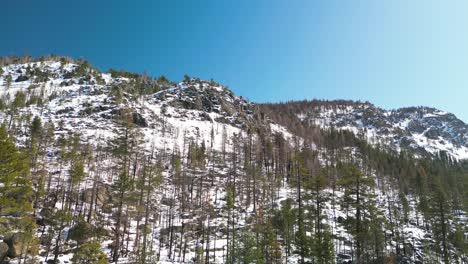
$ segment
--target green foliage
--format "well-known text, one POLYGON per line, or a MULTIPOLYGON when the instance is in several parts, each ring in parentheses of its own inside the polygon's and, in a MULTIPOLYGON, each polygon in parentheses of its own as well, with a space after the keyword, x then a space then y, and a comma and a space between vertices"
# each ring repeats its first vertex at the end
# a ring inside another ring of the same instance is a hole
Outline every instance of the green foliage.
POLYGON ((6 234, 7 232, 12 234, 18 236, 23 245, 21 251, 33 254, 37 253, 35 233, 36 231, 35 218, 30 215, 33 209, 31 201, 33 193, 32 189, 32 185, 28 178, 28 165, 27 160, 24 155, 17 150, 12 138, 8 136, 5 126, 0 126, 0 233, 6 234))
POLYGON ((228 187, 226 189, 226 207, 229 211, 230 210, 234 208, 234 189, 232 185, 228 185, 228 187))
POLYGON ((31 184, 27 177, 28 171, 28 167, 27 160, 23 156, 16 148, 11 137, 9 137, 4 126, 0 126, 0 131, 0 222, 6 222, 17 223, 7 216, 25 217, 32 210, 32 205, 30 201, 32 194, 32 189, 31 184))
POLYGON ((307 258, 311 256, 311 251, 312 237, 308 236, 307 237, 307 232, 306 227, 303 220, 302 221, 300 217, 298 217, 298 228, 295 235, 295 244, 297 247, 297 249, 295 253, 299 254, 301 256, 301 260, 303 258, 307 258))
POLYGON ((312 237, 312 245, 311 247, 312 255, 315 261, 314 263, 321 264, 331 264, 335 263, 335 256, 333 240, 331 231, 329 229, 325 229, 325 230, 319 233, 312 237))
POLYGON ((35 94, 31 94, 29 97, 29 98, 26 103, 26 106, 32 105, 43 106, 43 100, 41 96, 35 94))
POLYGON ((455 230, 451 236, 451 240, 456 249, 459 251, 460 255, 467 254, 468 254, 468 242, 466 238, 465 237, 465 233, 467 233, 468 231, 468 227, 463 225, 457 224, 455 228, 455 230))
POLYGON ((12 103, 12 108, 15 109, 19 108, 27 106, 26 105, 26 94, 24 92, 20 91, 19 90, 16 94, 14 99, 12 103))
POLYGON ((399 195, 399 200, 401 203, 403 211, 404 221, 406 223, 408 223, 409 220, 408 217, 410 210, 409 203, 407 199, 406 200, 406 195, 402 192, 400 190, 399 195))
POLYGON ((468 211, 468 172, 466 172, 462 177, 462 183, 459 185, 461 185, 463 189, 462 194, 463 192, 463 207, 465 211, 468 211))
POLYGON ((181 157, 176 153, 172 155, 171 159, 172 171, 175 184, 176 183, 180 184, 182 180, 182 176, 181 171, 182 173, 181 166, 181 157))
POLYGON ((381 212, 376 208, 375 195, 372 194, 371 191, 375 184, 373 179, 363 173, 356 165, 350 164, 345 164, 341 166, 342 177, 338 183, 341 187, 345 188, 345 193, 343 199, 344 207, 354 209, 356 213, 345 220, 345 226, 350 234, 352 234, 356 242, 356 258, 358 262, 367 259, 371 256, 378 257, 383 254, 383 240, 382 219, 381 212))
POLYGON ((203 169, 205 165, 206 153, 206 149, 205 144, 203 141, 200 145, 196 143, 192 142, 189 146, 189 150, 188 157, 191 165, 195 168, 201 168, 203 169))
POLYGON ((56 211, 50 215, 51 225, 55 230, 59 231, 64 229, 73 219, 73 217, 69 211, 65 210, 58 210, 56 211))
POLYGON ((433 185, 432 189, 433 189, 429 197, 429 212, 432 225, 431 226, 436 239, 436 243, 438 244, 437 252, 441 254, 446 264, 451 263, 450 260, 448 239, 452 234, 452 230, 449 224, 451 220, 451 202, 447 199, 447 195, 441 184, 440 180, 436 179, 432 184, 433 185))
POLYGON ((72 163, 69 173, 70 173, 71 180, 73 184, 76 184, 80 182, 84 179, 85 175, 84 168, 84 164, 82 160, 77 160, 72 163))
POLYGON ((281 206, 280 210, 276 211, 273 220, 273 226, 279 231, 282 236, 284 240, 284 246, 286 250, 286 255, 290 256, 291 252, 291 248, 293 244, 294 236, 294 227, 297 217, 296 213, 293 209, 293 205, 294 203, 293 199, 289 198, 281 202, 281 206))
POLYGON ((76 77, 80 77, 84 76, 91 70, 91 66, 88 60, 83 62, 78 64, 78 65, 75 69, 73 73, 73 76, 76 77))
POLYGON ((40 135, 42 131, 42 126, 40 117, 36 116, 35 117, 32 122, 30 128, 30 134, 32 138, 38 138, 40 135))
POLYGON ((133 73, 123 70, 118 71, 112 68, 107 71, 111 74, 112 79, 113 78, 117 78, 122 77, 131 79, 135 79, 139 77, 140 75, 136 73, 133 73))
POLYGON ((2 111, 6 109, 7 109, 7 104, 4 99, 5 98, 0 98, 0 111, 2 111))
POLYGON ((76 241, 81 244, 83 243, 95 235, 95 231, 93 226, 83 220, 80 220, 76 225, 69 230, 68 238, 76 241))
POLYGON ((59 59, 60 63, 60 68, 63 69, 63 68, 68 62, 68 60, 64 57, 62 57, 59 59))
POLYGON ((125 85, 121 84, 119 85, 114 85, 111 90, 111 97, 112 95, 114 99, 116 104, 121 104, 123 101, 124 96, 124 92, 126 88, 125 85))
POLYGON ((47 82, 49 79, 49 73, 46 71, 42 71, 38 68, 34 68, 29 74, 31 76, 35 76, 35 82, 47 82))
POLYGON ((165 76, 161 75, 163 76, 158 77, 156 81, 160 86, 164 87, 168 87, 170 84, 169 78, 168 80, 165 76))
POLYGON ((246 228, 245 227, 240 235, 238 241, 236 241, 235 250, 231 256, 232 258, 231 263, 252 263, 261 264, 266 263, 263 254, 262 249, 255 238, 255 234, 246 228))
POLYGON ((73 264, 105 264, 109 263, 106 255, 102 250, 100 244, 97 242, 86 242, 78 248, 73 257, 71 260, 73 264))

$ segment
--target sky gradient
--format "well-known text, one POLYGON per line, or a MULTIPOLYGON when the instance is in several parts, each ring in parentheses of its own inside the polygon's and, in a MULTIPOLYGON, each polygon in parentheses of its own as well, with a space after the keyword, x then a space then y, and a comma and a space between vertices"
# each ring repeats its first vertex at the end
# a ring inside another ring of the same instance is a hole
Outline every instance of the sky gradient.
POLYGON ((468 15, 468 1, 409 1, 403 0, 371 1, 294 0, 252 1, 248 0, 232 1, 209 0, 195 1, 171 0, 163 1, 96 1, 8 0, 2 2, 0 56, 29 54, 33 56, 56 54, 86 59, 103 71, 114 68, 137 72, 146 72, 153 76, 165 75, 172 80, 181 80, 184 74, 217 81, 228 86, 237 94, 256 102, 271 102, 306 99, 348 99, 368 101, 386 109, 424 105, 451 112, 468 123, 468 15))

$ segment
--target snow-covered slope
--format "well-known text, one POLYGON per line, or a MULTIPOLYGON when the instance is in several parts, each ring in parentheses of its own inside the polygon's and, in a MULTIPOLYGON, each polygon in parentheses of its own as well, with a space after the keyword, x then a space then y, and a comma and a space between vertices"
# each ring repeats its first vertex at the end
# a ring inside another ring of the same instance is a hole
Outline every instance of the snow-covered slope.
MULTIPOLYGON (((112 76, 108 73, 102 73, 93 68, 80 66, 76 63, 60 61, 45 61, 3 66, 3 72, 0 76, 0 96, 5 102, 13 100, 18 91, 25 92, 27 101, 37 97, 49 98, 41 106, 33 105, 19 110, 34 115, 40 115, 43 120, 50 120, 65 131, 80 131, 82 135, 94 140, 112 136, 116 118, 122 109, 131 109, 134 119, 138 122, 146 136, 148 143, 157 140, 156 145, 174 146, 179 145, 184 134, 197 139, 210 137, 212 128, 216 138, 220 139, 224 129, 230 134, 238 133, 249 128, 268 125, 265 119, 259 115, 255 105, 235 95, 228 89, 216 83, 192 79, 179 83, 167 83, 163 85, 152 79, 146 80, 150 85, 160 86, 161 90, 155 93, 146 93, 133 100, 129 100, 130 95, 120 95, 123 99, 116 99, 117 95, 116 88, 135 85, 141 77, 112 76)), ((420 153, 437 153, 443 150, 456 159, 468 159, 468 125, 450 113, 427 107, 413 107, 394 110, 385 110, 368 103, 345 101, 311 101, 294 113, 301 121, 324 127, 331 127, 365 133, 371 142, 380 143, 398 149, 404 148, 414 150, 420 153)))
POLYGON ((357 134, 360 132, 364 132, 370 141, 392 146, 397 149, 404 148, 414 150, 421 153, 426 152, 433 154, 444 151, 456 159, 468 159, 468 125, 456 118, 453 114, 427 107, 412 107, 393 110, 386 110, 376 107, 369 103, 363 103, 347 101, 333 101, 327 102, 317 101, 307 102, 306 110, 301 110, 297 112, 297 116, 303 121, 323 127, 333 127, 339 129, 347 129, 353 131, 357 134))
MULTIPOLYGON (((40 117, 43 123, 53 123, 56 140, 62 135, 79 133, 83 142, 98 146, 106 144, 117 135, 123 118, 129 119, 142 135, 142 145, 149 153, 153 148, 162 153, 163 167, 161 185, 154 191, 152 198, 154 215, 148 217, 152 223, 151 246, 158 249, 157 263, 193 263, 202 242, 199 229, 207 229, 207 242, 213 264, 226 262, 229 227, 235 217, 236 232, 249 225, 249 221, 263 209, 281 208, 281 202, 289 199, 298 200, 298 189, 285 177, 272 178, 272 173, 265 173, 260 190, 238 192, 231 216, 226 210, 227 187, 232 176, 239 178, 241 184, 250 185, 252 178, 244 160, 241 150, 253 148, 260 162, 262 155, 271 155, 270 159, 280 158, 280 148, 273 152, 269 141, 276 132, 284 137, 284 142, 292 145, 297 142, 289 128, 275 123, 255 104, 235 95, 228 89, 214 82, 190 78, 178 83, 172 83, 162 78, 155 79, 145 76, 121 72, 103 73, 84 63, 64 60, 50 60, 3 66, 0 77, 0 97, 3 105, 12 104, 8 111, 0 110, 0 123, 6 123, 14 133, 19 145, 27 144, 29 126, 33 117, 40 117), (205 144, 209 158, 203 168, 184 167, 185 184, 176 183, 172 166, 168 153, 181 153, 181 157, 186 160, 188 147, 191 142, 205 144), (170 251, 177 247, 168 242, 170 233, 175 232, 174 240, 179 241, 177 254, 170 251), (221 152, 236 150, 239 157, 234 155, 221 161, 221 152), (260 204, 249 196, 251 192, 272 203, 260 204), (249 135, 262 134, 264 142, 252 143, 249 135), (193 202, 189 204, 186 197, 189 192, 193 202), (242 140, 236 141, 234 135, 241 135, 242 140)), ((443 150, 459 159, 468 158, 468 126, 451 114, 428 108, 412 108, 386 111, 367 103, 334 102, 330 103, 313 103, 294 111, 294 115, 303 122, 320 126, 351 130, 357 133, 365 131, 369 140, 400 148, 406 148, 433 153, 443 150)), ((327 201, 323 206, 324 221, 331 227, 338 260, 345 264, 353 258, 353 237, 346 229, 343 221, 350 213, 349 209, 338 202, 343 199, 344 191, 327 187, 323 193, 327 201)), ((422 216, 418 209, 416 195, 402 195, 408 200, 410 212, 407 221, 397 228, 412 254, 404 257, 409 264, 423 259, 424 243, 432 241, 427 226, 422 225, 422 216)), ((92 192, 94 182, 99 185, 104 197, 116 179, 112 159, 102 155, 95 161, 102 171, 97 174, 92 166, 86 167, 87 177, 76 189, 85 195, 92 192)), ((402 196, 393 188, 392 183, 383 181, 371 170, 367 173, 380 184, 372 191, 376 196, 377 208, 387 218, 392 218, 386 208, 400 208, 402 196)), ((48 146, 44 165, 52 182, 51 190, 61 191, 56 187, 69 179, 68 165, 60 164, 55 146, 48 146)), ((131 253, 139 223, 134 217, 128 224, 127 247, 131 253)), ((102 213, 107 222, 106 230, 111 234, 114 222, 112 210, 102 213)), ((315 152, 323 154, 316 162, 323 166, 328 162, 325 149, 321 149, 311 142, 315 152)), ((391 252, 397 242, 395 237, 389 234, 386 252, 391 252)), ((112 238, 107 236, 101 244, 109 256, 112 238)), ((65 254, 59 256, 63 264, 70 260, 73 250, 64 250, 65 254)), ((294 253, 287 257, 287 263, 299 263, 298 255, 294 253)), ((120 258, 119 263, 131 263, 131 255, 120 258)), ((356 149, 349 149, 358 161, 360 156, 356 149)), ((143 170, 141 162, 135 161, 135 170, 143 170)), ((76 245, 69 243, 64 249, 73 249, 76 245)), ((60 207, 61 203, 54 203, 54 210, 60 207)), ((90 202, 84 197, 84 208, 90 202)), ((313 203, 303 205, 313 209, 313 203)), ((460 211, 460 217, 466 216, 460 211)))
MULTIPOLYGON (((158 93, 145 92, 141 95, 130 94, 127 88, 139 85, 142 80, 103 73, 89 66, 82 68, 75 63, 52 61, 8 65, 3 67, 3 73, 0 77, 0 97, 5 103, 14 101, 18 94, 24 95, 27 106, 16 109, 21 113, 39 117, 45 122, 51 121, 56 126, 56 134, 63 134, 79 132, 82 138, 95 144, 109 139, 115 136, 115 132, 118 127, 117 121, 123 112, 130 112, 134 122, 143 134, 148 148, 181 148, 184 140, 207 141, 213 136, 214 148, 220 150, 223 136, 228 138, 235 133, 240 133, 256 126, 270 127, 266 121, 260 121, 259 116, 254 113, 254 105, 242 98, 234 95, 229 89, 213 82, 191 79, 180 83, 160 82, 149 78, 144 81, 146 86, 158 86, 158 93), (38 104, 28 103, 36 97, 45 98, 38 104)), ((0 112, 0 121, 7 121, 9 113, 0 112)))

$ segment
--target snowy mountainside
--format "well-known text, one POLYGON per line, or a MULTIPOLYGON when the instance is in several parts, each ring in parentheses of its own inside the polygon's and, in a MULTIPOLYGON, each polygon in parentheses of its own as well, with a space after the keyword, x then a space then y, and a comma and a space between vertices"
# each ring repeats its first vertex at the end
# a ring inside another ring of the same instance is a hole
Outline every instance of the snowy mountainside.
MULTIPOLYGON (((17 91, 26 91, 29 98, 33 96, 48 96, 51 100, 41 107, 32 106, 23 110, 35 115, 40 114, 42 119, 51 121, 69 131, 79 129, 84 136, 89 135, 93 138, 107 137, 113 133, 114 119, 122 108, 133 108, 133 115, 146 135, 149 142, 156 137, 154 129, 167 118, 164 128, 174 132, 164 133, 164 137, 173 137, 164 141, 168 144, 180 143, 180 138, 185 132, 194 138, 209 137, 212 126, 220 136, 222 126, 237 133, 250 127, 267 126, 267 122, 257 109, 256 105, 236 96, 228 89, 214 82, 192 79, 179 83, 166 83, 161 91, 139 97, 137 102, 126 100, 115 102, 115 87, 122 85, 132 85, 136 78, 118 76, 113 78, 110 73, 102 73, 95 69, 82 70, 77 63, 66 63, 58 61, 45 61, 3 66, 3 73, 0 77, 0 98, 12 101, 17 91), (11 79, 8 85, 7 76, 11 79)), ((312 101, 294 112, 299 120, 325 128, 330 127, 350 130, 356 133, 365 132, 369 141, 391 146, 396 149, 408 149, 421 153, 435 154, 443 150, 456 159, 468 159, 468 125, 450 113, 427 107, 412 107, 393 110, 385 110, 368 103, 345 101, 312 101)), ((286 135, 285 129, 279 128, 286 135)), ((162 143, 161 135, 158 140, 162 143)), ((272 124, 273 128, 278 125, 272 124)))
MULTIPOLYGON (((44 121, 51 121, 58 129, 58 134, 79 132, 83 138, 95 143, 100 140, 106 140, 115 136, 116 121, 122 111, 130 111, 134 122, 145 136, 148 148, 153 145, 157 147, 178 148, 183 144, 183 137, 199 141, 207 141, 213 134, 215 141, 214 146, 219 149, 223 132, 228 136, 259 125, 268 128, 269 123, 260 120, 259 115, 254 113, 255 105, 234 95, 230 90, 214 82, 192 79, 177 83, 164 82, 158 92, 139 96, 134 100, 128 99, 132 96, 116 90, 120 87, 136 86, 136 77, 112 77, 110 73, 102 73, 88 66, 84 71, 78 64, 58 61, 45 61, 3 66, 3 73, 0 77, 0 96, 5 102, 13 101, 18 92, 25 93, 25 100, 29 101, 36 96, 50 98, 39 105, 34 104, 18 109, 19 112, 38 116, 44 121), (47 74, 47 78, 40 77, 47 74)), ((151 80, 149 85, 160 85, 151 80)), ((7 119, 7 113, 3 113, 4 118, 7 119)))
MULTIPOLYGON (((432 223, 420 209, 419 197, 412 182, 393 170, 393 156, 385 152, 375 152, 382 156, 375 160, 390 162, 381 166, 372 166, 367 153, 355 146, 345 144, 332 150, 313 140, 297 137, 290 126, 280 124, 258 105, 233 94, 229 89, 215 82, 186 77, 182 82, 175 83, 161 77, 156 79, 123 71, 103 73, 84 62, 57 59, 4 65, 0 73, 0 110, 0 120, 15 137, 17 145, 26 152, 32 149, 32 119, 38 116, 44 125, 53 124, 53 144, 38 144, 38 168, 31 171, 35 187, 42 181, 34 178, 40 175, 48 179, 47 193, 36 200, 35 214, 39 228, 37 235, 41 239, 38 255, 39 261, 50 261, 55 254, 56 263, 69 263, 82 242, 72 236, 86 214, 86 228, 102 227, 104 235, 99 240, 104 253, 116 263, 236 263, 248 252, 241 248, 258 249, 249 238, 253 230, 264 247, 259 254, 266 258, 265 263, 304 263, 316 261, 316 256, 304 253, 296 240, 281 233, 289 232, 295 235, 299 229, 299 221, 294 221, 284 228, 285 216, 297 216, 298 212, 305 213, 302 223, 307 229, 303 243, 312 247, 314 234, 322 223, 331 234, 332 263, 354 263, 356 256, 355 234, 349 223, 357 210, 349 201, 349 187, 343 187, 338 179, 347 176, 347 170, 340 168, 341 160, 359 164, 371 184, 365 187, 363 201, 369 209, 364 214, 378 216, 386 220, 374 222, 375 250, 382 255, 373 254, 371 242, 367 246, 367 263, 383 263, 384 258, 402 263, 443 263, 436 249, 435 234, 431 228, 432 223), (141 150, 137 146, 129 155, 112 149, 113 140, 122 136, 122 118, 127 118, 142 137, 141 150), (121 213, 116 207, 116 190, 121 176, 128 173, 137 179, 137 188, 126 190, 121 213), (74 219, 58 232, 47 221, 48 214, 62 212, 66 207, 74 219), (61 151, 83 155, 83 180, 73 183, 73 158, 62 158, 61 151), (78 133, 83 145, 92 144, 94 151, 82 150, 71 141, 61 141, 61 136, 66 137, 78 133), (161 177, 154 186, 148 178, 152 167, 145 163, 154 159, 161 177), (319 192, 310 187, 315 183, 322 184, 319 192), (141 261, 142 243, 148 255, 141 261), (327 180, 312 178, 323 173, 327 180), (272 224, 282 227, 273 233, 272 224), (289 202, 290 212, 283 208, 289 202), (114 250, 119 243, 121 250, 114 250)), ((443 150, 460 159, 466 157, 467 139, 466 125, 450 114, 427 108, 405 109, 386 111, 365 103, 343 102, 339 104, 320 104, 294 109, 291 114, 301 122, 327 127, 343 128, 358 133, 363 129, 367 129, 369 142, 381 141, 397 148, 423 149, 431 153, 443 150)), ((454 209, 448 226, 466 225, 466 215, 460 207, 454 209)), ((448 250, 454 260, 465 261, 468 257, 451 244, 448 250)), ((408 164, 408 174, 427 176, 423 170, 413 164, 408 164)))
POLYGON ((301 121, 323 127, 331 127, 339 129, 346 129, 357 133, 364 132, 369 141, 391 146, 397 149, 409 149, 421 153, 428 153, 435 154, 440 151, 444 151, 455 159, 468 159, 468 125, 450 113, 427 107, 411 107, 392 110, 385 110, 368 103, 339 100, 335 101, 315 101, 295 102, 303 107, 296 109, 292 107, 295 114, 301 121))

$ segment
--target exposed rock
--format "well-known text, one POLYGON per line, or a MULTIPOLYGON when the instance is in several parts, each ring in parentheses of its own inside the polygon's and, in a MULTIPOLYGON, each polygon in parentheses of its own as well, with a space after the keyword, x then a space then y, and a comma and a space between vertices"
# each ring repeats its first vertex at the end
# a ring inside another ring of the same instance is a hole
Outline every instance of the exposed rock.
POLYGON ((22 243, 19 235, 18 234, 14 234, 4 239, 4 241, 8 246, 9 250, 8 248, 7 256, 13 258, 14 258, 20 255, 21 252, 23 247, 23 243, 22 243))
MULTIPOLYGON (((108 189, 104 186, 100 186, 96 188, 96 193, 94 197, 95 201, 97 205, 102 206, 106 204, 109 198, 109 196, 108 189)), ((83 201, 90 204, 93 198, 93 190, 94 189, 90 188, 85 190, 84 190, 81 198, 82 200, 83 201)))
POLYGON ((29 80, 29 79, 28 77, 24 75, 20 75, 20 77, 19 75, 15 81, 16 82, 21 82, 29 80))
POLYGON ((439 135, 440 137, 439 131, 436 130, 438 129, 433 128, 429 129, 429 130, 425 132, 425 136, 428 138, 433 139, 438 139, 439 135))
POLYGON ((7 256, 8 251, 9 249, 8 244, 7 244, 4 242, 0 242, 0 263, 4 261, 4 260, 7 256))
POLYGON ((147 122, 144 117, 140 114, 136 112, 133 112, 132 115, 133 119, 133 123, 137 125, 138 126, 142 127, 146 127, 148 126, 147 122))

